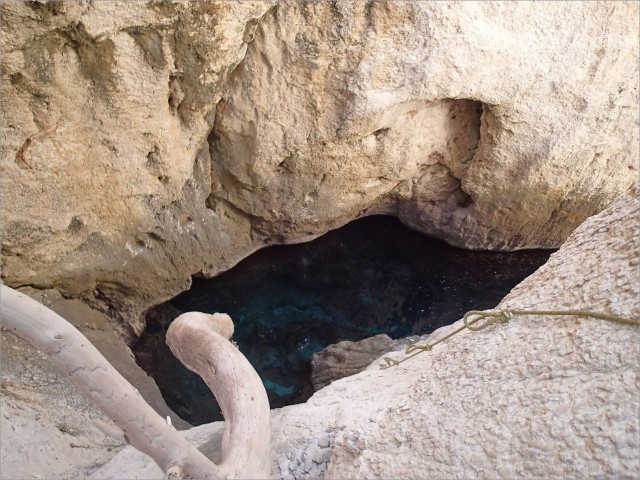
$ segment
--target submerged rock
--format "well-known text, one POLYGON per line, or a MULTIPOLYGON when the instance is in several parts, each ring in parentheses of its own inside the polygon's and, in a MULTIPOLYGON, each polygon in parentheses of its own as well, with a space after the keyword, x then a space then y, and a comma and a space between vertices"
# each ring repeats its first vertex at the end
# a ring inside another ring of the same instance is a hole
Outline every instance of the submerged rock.
POLYGON ((327 347, 321 351, 314 354, 311 360, 312 373, 311 380, 315 391, 322 389, 334 381, 347 376, 353 375, 362 371, 375 360, 385 353, 406 347, 420 338, 418 337, 394 340, 384 333, 358 341, 342 341, 327 347))

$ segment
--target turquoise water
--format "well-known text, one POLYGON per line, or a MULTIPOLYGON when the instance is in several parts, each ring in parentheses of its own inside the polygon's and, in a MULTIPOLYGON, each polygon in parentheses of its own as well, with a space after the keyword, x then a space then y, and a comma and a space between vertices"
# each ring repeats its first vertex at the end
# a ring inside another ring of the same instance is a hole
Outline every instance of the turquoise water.
POLYGON ((234 340, 262 377, 273 408, 304 401, 311 395, 309 363, 312 354, 340 340, 357 340, 383 332, 394 338, 427 333, 458 320, 467 310, 493 308, 510 289, 542 265, 551 252, 539 250, 505 253, 464 251, 406 229, 395 217, 375 216, 358 220, 305 244, 269 247, 255 253, 230 270, 213 279, 194 279, 192 287, 148 315, 148 327, 135 349, 137 360, 156 380, 169 406, 190 423, 199 424, 221 418, 218 407, 204 383, 175 360, 164 343, 167 324, 162 315, 172 318, 183 311, 226 312, 234 319, 235 327, 234 340))

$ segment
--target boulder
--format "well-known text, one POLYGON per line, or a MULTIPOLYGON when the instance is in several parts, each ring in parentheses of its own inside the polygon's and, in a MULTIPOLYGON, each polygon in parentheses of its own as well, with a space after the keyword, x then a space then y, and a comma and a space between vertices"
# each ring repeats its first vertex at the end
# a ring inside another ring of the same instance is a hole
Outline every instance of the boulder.
POLYGON ((311 380, 315 391, 322 389, 334 381, 360 372, 382 355, 387 352, 406 347, 420 337, 394 340, 384 333, 358 341, 341 341, 313 354, 311 361, 311 380))

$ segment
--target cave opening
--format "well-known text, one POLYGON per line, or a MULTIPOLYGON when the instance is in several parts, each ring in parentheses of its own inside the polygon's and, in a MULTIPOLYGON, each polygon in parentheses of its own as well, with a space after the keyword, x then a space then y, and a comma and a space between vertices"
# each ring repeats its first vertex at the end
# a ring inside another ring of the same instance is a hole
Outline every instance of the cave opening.
POLYGON ((372 216, 359 219, 307 243, 267 247, 246 258, 233 268, 212 279, 194 278, 192 288, 147 313, 147 328, 134 348, 137 361, 156 381, 168 405, 182 418, 195 425, 223 419, 211 392, 201 379, 181 365, 166 346, 164 339, 169 323, 178 315, 186 311, 223 312, 231 316, 235 325, 234 341, 262 378, 272 408, 304 402, 312 395, 310 361, 312 354, 342 340, 360 340, 383 332, 394 339, 425 334, 456 321, 468 310, 493 308, 513 287, 533 272, 547 260, 551 250, 532 250, 512 252, 483 252, 463 250, 408 229, 395 218, 387 216, 372 216))

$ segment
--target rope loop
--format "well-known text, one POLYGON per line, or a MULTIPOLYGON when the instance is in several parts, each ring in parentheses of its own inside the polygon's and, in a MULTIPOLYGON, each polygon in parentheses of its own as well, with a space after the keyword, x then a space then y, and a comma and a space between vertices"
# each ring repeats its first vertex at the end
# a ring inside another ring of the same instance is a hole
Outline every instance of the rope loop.
POLYGON ((466 313, 463 317, 463 321, 466 328, 475 332, 483 330, 497 323, 507 323, 512 317, 512 312, 506 308, 502 310, 495 310, 479 311, 473 310, 466 313), (484 323, 476 324, 482 320, 485 320, 484 323), (469 318, 476 315, 476 318, 472 319, 469 318))
POLYGON ((414 344, 409 346, 405 349, 405 354, 409 354, 414 352, 417 351, 431 351, 433 347, 433 346, 428 344, 426 345, 418 345, 414 344))
POLYGON ((398 365, 399 363, 399 362, 389 357, 384 357, 383 359, 386 363, 386 365, 381 365, 380 367, 384 369, 389 367, 398 365))
POLYGON ((542 310, 506 308, 505 309, 487 310, 471 310, 464 314, 463 319, 464 325, 429 344, 423 345, 411 345, 405 349, 407 356, 399 360, 392 359, 388 357, 384 357, 385 364, 380 365, 381 369, 390 368, 406 361, 425 351, 431 351, 435 345, 447 340, 465 329, 476 332, 486 329, 488 327, 498 323, 506 324, 516 315, 562 316, 588 317, 620 323, 635 326, 640 326, 640 321, 615 315, 582 310, 542 310))

